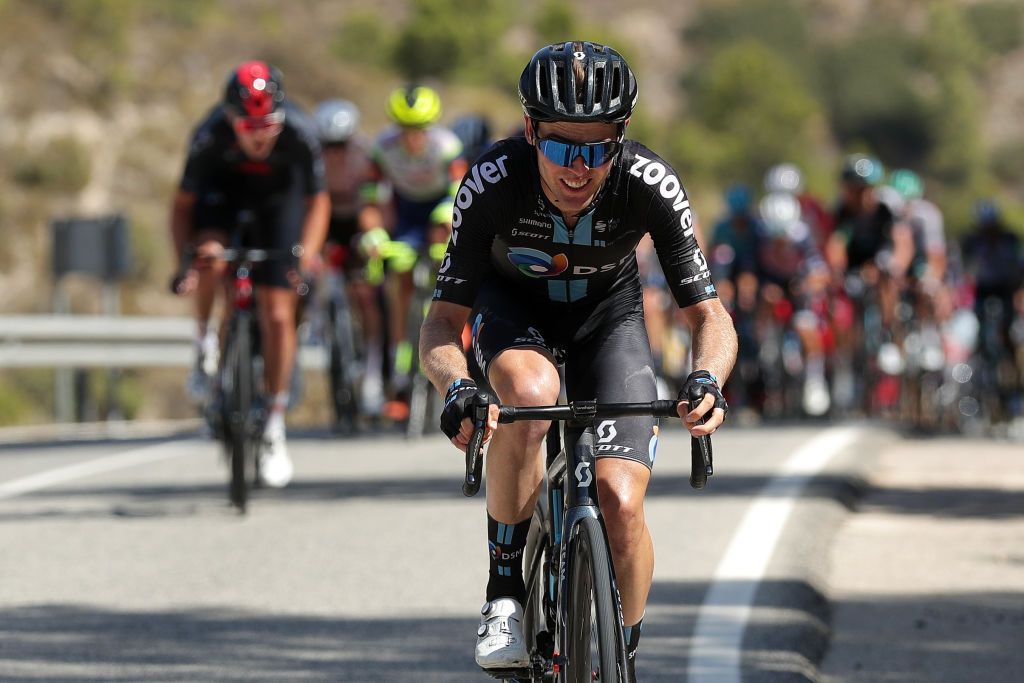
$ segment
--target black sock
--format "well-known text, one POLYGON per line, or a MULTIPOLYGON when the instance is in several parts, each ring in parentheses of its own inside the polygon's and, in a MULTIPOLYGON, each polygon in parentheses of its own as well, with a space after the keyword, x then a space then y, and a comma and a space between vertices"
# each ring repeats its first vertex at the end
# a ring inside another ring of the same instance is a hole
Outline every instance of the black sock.
POLYGON ((627 659, 632 661, 635 657, 638 647, 642 629, 642 619, 633 626, 624 627, 623 630, 627 659))
POLYGON ((488 540, 490 559, 486 598, 488 602, 500 597, 513 597, 522 604, 525 600, 525 588, 522 569, 523 555, 530 523, 530 518, 514 524, 505 524, 495 521, 488 512, 488 540))

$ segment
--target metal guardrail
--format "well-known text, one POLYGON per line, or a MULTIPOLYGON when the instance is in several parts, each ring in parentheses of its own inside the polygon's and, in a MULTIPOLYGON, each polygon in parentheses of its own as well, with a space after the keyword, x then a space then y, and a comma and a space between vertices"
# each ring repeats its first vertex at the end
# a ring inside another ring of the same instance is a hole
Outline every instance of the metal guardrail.
MULTIPOLYGON (((178 317, 132 316, 39 315, 0 316, 0 368, 28 368, 33 367, 78 368, 179 367, 188 367, 195 362, 194 340, 195 328, 193 319, 178 317)), ((323 346, 300 346, 300 366, 305 369, 324 369, 327 361, 323 346)))

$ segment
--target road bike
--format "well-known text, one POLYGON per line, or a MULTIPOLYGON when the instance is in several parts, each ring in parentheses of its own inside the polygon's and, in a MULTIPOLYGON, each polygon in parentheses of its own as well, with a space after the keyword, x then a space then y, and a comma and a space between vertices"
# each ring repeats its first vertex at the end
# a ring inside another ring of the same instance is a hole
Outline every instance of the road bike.
MULTIPOLYGON (((232 274, 231 292, 228 298, 229 317, 227 331, 222 347, 221 361, 211 398, 204 412, 215 436, 222 441, 230 465, 229 500, 242 514, 246 511, 250 486, 259 484, 259 459, 267 413, 263 398, 263 363, 256 291, 252 276, 253 265, 280 260, 296 265, 299 257, 295 249, 267 249, 232 246, 209 258, 228 262, 232 274)), ((196 252, 190 248, 182 262, 182 271, 174 280, 179 281, 191 264, 196 252)), ((309 293, 308 283, 303 282, 296 287, 300 296, 309 293)), ((241 244, 241 235, 246 232, 243 227, 234 243, 241 244)))
POLYGON ((342 265, 346 258, 346 246, 333 245, 328 251, 327 268, 324 279, 325 291, 323 332, 328 354, 328 374, 331 405, 333 412, 335 430, 345 434, 356 432, 359 409, 356 390, 361 372, 361 358, 356 341, 358 337, 356 332, 353 314, 346 288, 346 279, 342 265))
MULTIPOLYGON (((632 680, 626 655, 620 600, 600 505, 595 473, 597 449, 596 420, 631 416, 677 417, 678 400, 658 400, 638 403, 598 403, 594 401, 575 401, 565 405, 533 407, 499 406, 499 423, 509 423, 521 420, 552 420, 546 440, 546 484, 532 517, 524 553, 524 578, 527 590, 523 627, 530 653, 530 666, 518 670, 485 670, 490 676, 514 683, 589 683, 599 681, 627 683, 632 680), (564 436, 558 425, 565 423, 564 436)), ((482 443, 488 410, 487 399, 477 396, 472 405, 474 431, 467 450, 463 493, 469 497, 478 493, 482 478, 482 443)), ((692 438, 690 486, 703 489, 713 471, 711 437, 692 438)))

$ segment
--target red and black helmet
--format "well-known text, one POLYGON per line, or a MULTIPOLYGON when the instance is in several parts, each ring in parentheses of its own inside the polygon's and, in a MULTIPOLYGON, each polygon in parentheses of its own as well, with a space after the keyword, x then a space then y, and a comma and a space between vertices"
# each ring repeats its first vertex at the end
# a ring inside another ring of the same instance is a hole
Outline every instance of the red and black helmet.
POLYGON ((279 70, 263 61, 249 61, 241 64, 231 74, 225 87, 224 105, 240 117, 265 117, 277 111, 281 106, 285 98, 281 74, 279 70))
POLYGON ((554 44, 544 47, 536 53, 522 73, 519 84, 519 95, 526 115, 537 121, 602 122, 623 123, 629 118, 636 103, 638 91, 636 78, 623 57, 611 47, 591 42, 580 41, 554 44))

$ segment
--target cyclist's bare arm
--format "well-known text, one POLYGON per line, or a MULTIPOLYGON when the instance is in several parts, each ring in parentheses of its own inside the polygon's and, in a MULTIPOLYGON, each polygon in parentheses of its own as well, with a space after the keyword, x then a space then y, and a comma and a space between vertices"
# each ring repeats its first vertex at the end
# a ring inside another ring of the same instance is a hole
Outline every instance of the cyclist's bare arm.
MULTIPOLYGON (((462 344, 461 333, 470 312, 470 308, 449 302, 433 301, 420 331, 420 361, 422 369, 443 398, 449 386, 456 380, 470 377, 469 370, 462 344)), ((473 428, 470 418, 462 420, 461 431, 451 441, 464 452, 472 436, 473 428)), ((489 440, 491 433, 497 428, 498 406, 491 405, 484 440, 489 440)))
POLYGON ((892 261, 893 265, 892 275, 898 278, 903 276, 908 270, 913 258, 915 250, 911 228, 907 222, 899 221, 894 224, 892 229, 893 251, 892 261))
MULTIPOLYGON (((693 369, 698 370, 707 370, 719 379, 719 386, 723 386, 732 370, 737 355, 738 341, 731 318, 719 299, 715 298, 701 301, 682 310, 693 333, 693 369)), ((691 408, 686 417, 701 417, 710 412, 704 424, 685 423, 693 436, 701 436, 712 433, 724 422, 725 415, 721 409, 711 410, 715 400, 709 393, 700 404, 691 408)))
POLYGON ((469 377, 469 371, 461 340, 462 331, 471 310, 467 307, 444 301, 433 301, 421 329, 419 350, 421 367, 439 393, 443 396, 453 381, 469 377))

